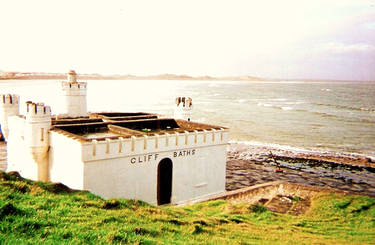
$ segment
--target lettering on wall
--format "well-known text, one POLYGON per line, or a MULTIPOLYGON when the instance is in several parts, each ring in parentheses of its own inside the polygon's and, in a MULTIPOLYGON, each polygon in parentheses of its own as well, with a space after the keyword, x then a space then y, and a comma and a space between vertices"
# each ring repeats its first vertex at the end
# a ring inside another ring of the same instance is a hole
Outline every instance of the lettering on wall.
POLYGON ((187 150, 175 151, 173 154, 173 156, 174 158, 179 157, 183 157, 193 155, 195 155, 195 149, 191 149, 193 150, 187 150))
POLYGON ((130 161, 132 164, 139 163, 144 163, 149 162, 155 160, 157 160, 159 154, 148 154, 146 155, 134 157, 131 158, 130 161))
MULTIPOLYGON (((131 164, 146 163, 158 160, 159 156, 160 155, 156 153, 154 154, 148 154, 134 157, 130 158, 130 162, 131 164)), ((172 158, 176 158, 192 156, 196 154, 196 150, 194 149, 188 149, 190 150, 186 150, 174 151, 170 157, 172 158)))

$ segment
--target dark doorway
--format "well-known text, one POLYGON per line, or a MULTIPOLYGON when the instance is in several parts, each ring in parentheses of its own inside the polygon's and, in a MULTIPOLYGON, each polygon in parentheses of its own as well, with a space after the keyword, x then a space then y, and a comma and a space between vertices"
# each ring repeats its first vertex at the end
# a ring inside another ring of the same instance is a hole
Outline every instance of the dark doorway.
POLYGON ((172 186, 172 169, 173 165, 171 159, 167 158, 165 158, 160 161, 158 166, 157 181, 157 199, 158 205, 160 205, 167 204, 171 202, 172 186))

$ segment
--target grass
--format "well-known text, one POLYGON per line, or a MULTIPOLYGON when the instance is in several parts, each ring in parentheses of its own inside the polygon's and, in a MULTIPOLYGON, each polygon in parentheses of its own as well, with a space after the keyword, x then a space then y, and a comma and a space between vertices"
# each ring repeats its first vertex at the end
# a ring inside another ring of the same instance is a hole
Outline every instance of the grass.
POLYGON ((1 173, 0 178, 0 244, 166 244, 375 244, 375 199, 364 196, 323 195, 313 200, 311 209, 305 215, 295 216, 270 212, 264 206, 244 204, 234 205, 222 200, 201 203, 180 207, 169 206, 163 207, 155 207, 141 201, 118 199, 105 200, 88 192, 72 191, 62 185, 25 180, 13 175, 1 173))

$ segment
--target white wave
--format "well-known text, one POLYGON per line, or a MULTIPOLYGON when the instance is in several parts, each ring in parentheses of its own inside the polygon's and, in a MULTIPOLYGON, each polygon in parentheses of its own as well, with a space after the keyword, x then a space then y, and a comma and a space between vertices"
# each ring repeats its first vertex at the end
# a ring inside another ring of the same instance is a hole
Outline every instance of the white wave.
POLYGON ((306 102, 300 101, 294 101, 296 102, 290 101, 292 102, 285 102, 285 104, 290 105, 298 105, 303 104, 306 102))
POLYGON ((304 148, 287 145, 282 145, 274 143, 266 143, 255 141, 244 141, 230 140, 229 143, 232 144, 238 144, 247 146, 258 147, 263 147, 269 150, 279 150, 291 152, 291 153, 295 154, 304 153, 302 154, 321 155, 339 156, 350 157, 361 157, 370 159, 375 162, 375 153, 374 151, 374 155, 363 154, 350 152, 340 152, 329 150, 308 149, 304 148))
POLYGON ((242 99, 238 100, 239 103, 243 103, 246 102, 246 99, 242 99))
POLYGON ((258 106, 268 107, 272 107, 272 105, 271 104, 267 104, 259 103, 258 106), (259 104, 260 104, 260 105, 259 106, 259 104))
POLYGON ((268 148, 272 148, 289 151, 305 153, 309 153, 316 152, 308 149, 297 147, 287 145, 283 145, 272 143, 266 143, 255 141, 244 141, 230 140, 229 143, 246 145, 251 146, 263 147, 268 148))
POLYGON ((271 107, 284 110, 293 110, 293 107, 281 105, 275 105, 264 103, 258 103, 257 106, 262 107, 271 107))
POLYGON ((332 90, 327 88, 322 88, 321 91, 331 92, 330 91, 332 90))
POLYGON ((293 110, 293 108, 291 107, 286 106, 282 106, 281 109, 284 110, 293 110))

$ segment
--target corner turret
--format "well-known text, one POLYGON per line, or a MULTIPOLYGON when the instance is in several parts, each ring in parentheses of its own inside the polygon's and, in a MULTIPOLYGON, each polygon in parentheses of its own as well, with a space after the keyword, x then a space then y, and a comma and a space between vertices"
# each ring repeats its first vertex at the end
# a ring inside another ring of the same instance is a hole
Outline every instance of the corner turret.
POLYGON ((86 99, 87 89, 87 82, 77 82, 77 76, 74 70, 70 70, 67 75, 67 81, 62 83, 62 89, 63 95, 65 99, 65 104, 64 115, 60 116, 72 118, 81 117, 88 117, 87 110, 87 103, 86 99))
POLYGON ((48 181, 48 161, 49 139, 49 131, 51 127, 51 110, 49 106, 46 106, 42 103, 35 103, 28 101, 26 104, 25 127, 24 130, 24 139, 26 147, 28 148, 34 160, 38 165, 37 180, 48 181))
POLYGON ((174 113, 174 117, 177 119, 181 119, 189 121, 191 121, 192 111, 192 99, 189 97, 177 97, 175 102, 176 104, 175 110, 174 113))
POLYGON ((8 117, 13 116, 19 115, 19 96, 14 94, 0 94, 0 120, 2 136, 6 139, 7 141, 9 132, 8 121, 8 117))

